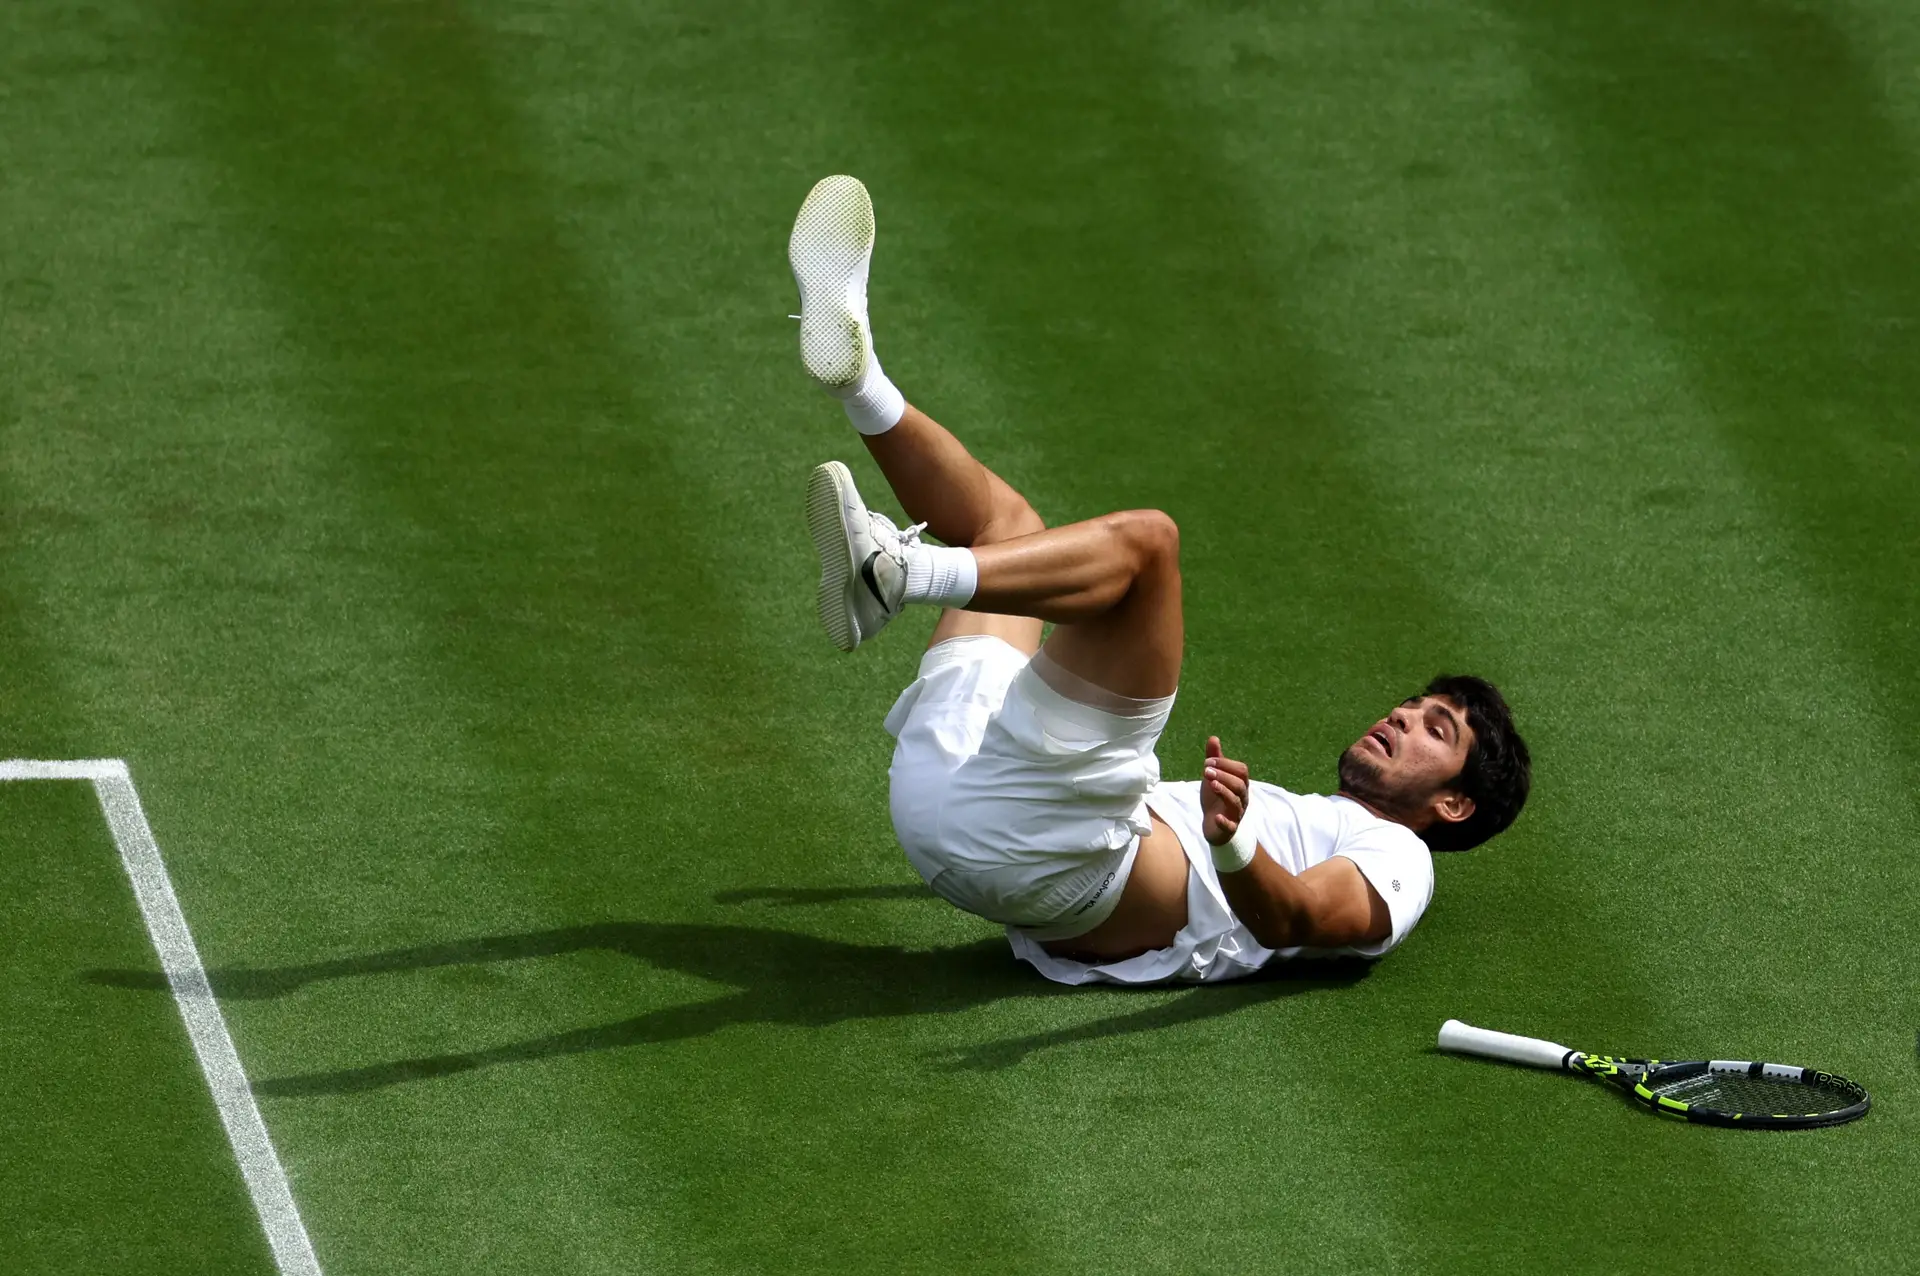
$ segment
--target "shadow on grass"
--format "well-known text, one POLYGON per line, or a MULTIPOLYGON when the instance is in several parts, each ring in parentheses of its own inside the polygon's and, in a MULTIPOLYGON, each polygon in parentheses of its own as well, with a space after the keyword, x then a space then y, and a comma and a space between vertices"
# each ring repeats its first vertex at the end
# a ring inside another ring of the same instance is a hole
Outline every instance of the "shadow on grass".
MULTIPOLYGON (((666 1007, 613 1023, 537 1036, 484 1048, 265 1080, 253 1087, 262 1096, 291 1096, 351 1093, 495 1066, 704 1036, 734 1025, 768 1024, 819 1029, 850 1020, 961 1012, 1009 999, 1072 996, 1072 990, 1052 984, 1013 961, 1001 939, 930 950, 850 943, 780 930, 736 925, 625 921, 450 941, 288 967, 211 970, 208 977, 217 996, 229 1000, 275 999, 327 980, 556 956, 593 950, 623 953, 654 967, 679 971, 732 986, 736 991, 704 1002, 666 1007)), ((1294 963, 1276 976, 1169 994, 1162 988, 1144 1008, 1099 1020, 943 1053, 930 1062, 940 1068, 995 1070, 1015 1065, 1036 1051, 1210 1019, 1294 993, 1348 985, 1365 976, 1369 962, 1294 963)), ((84 976, 91 983, 148 991, 165 991, 165 977, 151 971, 95 970, 84 976)), ((798 893, 821 898, 873 898, 874 887, 798 893)), ((787 892, 729 892, 746 898, 783 897, 787 892)))

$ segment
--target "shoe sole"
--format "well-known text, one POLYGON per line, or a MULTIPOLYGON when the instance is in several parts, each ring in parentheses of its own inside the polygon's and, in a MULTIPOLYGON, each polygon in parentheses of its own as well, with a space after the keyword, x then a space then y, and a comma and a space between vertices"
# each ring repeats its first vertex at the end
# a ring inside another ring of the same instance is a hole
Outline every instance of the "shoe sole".
POLYGON ((818 595, 818 619, 832 641, 843 652, 852 652, 860 643, 847 597, 853 570, 852 556, 843 519, 844 489, 853 489, 853 480, 846 466, 836 460, 817 465, 810 477, 807 492, 807 520, 822 565, 818 595))
POLYGON ((800 348, 806 371, 830 391, 854 385, 865 365, 869 342, 848 302, 848 290, 862 264, 871 254, 875 236, 875 219, 869 194, 859 179, 838 174, 822 179, 813 187, 799 211, 790 236, 789 257, 801 302, 800 348))

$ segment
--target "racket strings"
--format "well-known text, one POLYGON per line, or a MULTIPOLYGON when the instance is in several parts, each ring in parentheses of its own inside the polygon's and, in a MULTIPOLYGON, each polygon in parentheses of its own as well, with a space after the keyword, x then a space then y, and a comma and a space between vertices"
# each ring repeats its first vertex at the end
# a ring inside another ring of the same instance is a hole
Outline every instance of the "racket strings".
POLYGON ((1858 1100, 1858 1092, 1819 1080, 1807 1082, 1725 1073, 1711 1073, 1676 1079, 1648 1087, 1656 1094, 1674 1098, 1697 1108, 1726 1112, 1771 1115, 1817 1115, 1842 1110, 1858 1100))

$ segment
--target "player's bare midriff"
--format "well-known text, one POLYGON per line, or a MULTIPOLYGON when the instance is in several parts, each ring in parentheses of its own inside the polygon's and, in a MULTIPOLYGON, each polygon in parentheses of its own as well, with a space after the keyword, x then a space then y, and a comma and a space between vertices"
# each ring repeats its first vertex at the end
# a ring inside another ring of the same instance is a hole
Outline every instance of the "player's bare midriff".
POLYGON ((1176 833, 1156 815, 1152 816, 1152 831, 1142 839, 1122 895, 1112 914, 1096 928, 1081 936, 1044 943, 1043 948, 1057 956, 1094 963, 1119 961, 1171 945, 1188 920, 1188 860, 1176 833))

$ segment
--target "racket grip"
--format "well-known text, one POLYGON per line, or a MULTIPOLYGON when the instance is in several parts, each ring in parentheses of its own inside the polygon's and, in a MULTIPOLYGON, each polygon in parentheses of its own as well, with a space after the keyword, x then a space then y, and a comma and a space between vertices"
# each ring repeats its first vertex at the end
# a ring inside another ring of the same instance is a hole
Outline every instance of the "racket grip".
POLYGON ((1560 1069, 1572 1051, 1553 1042, 1475 1027, 1450 1018, 1440 1027, 1437 1045, 1443 1050, 1486 1057, 1545 1069, 1560 1069))

